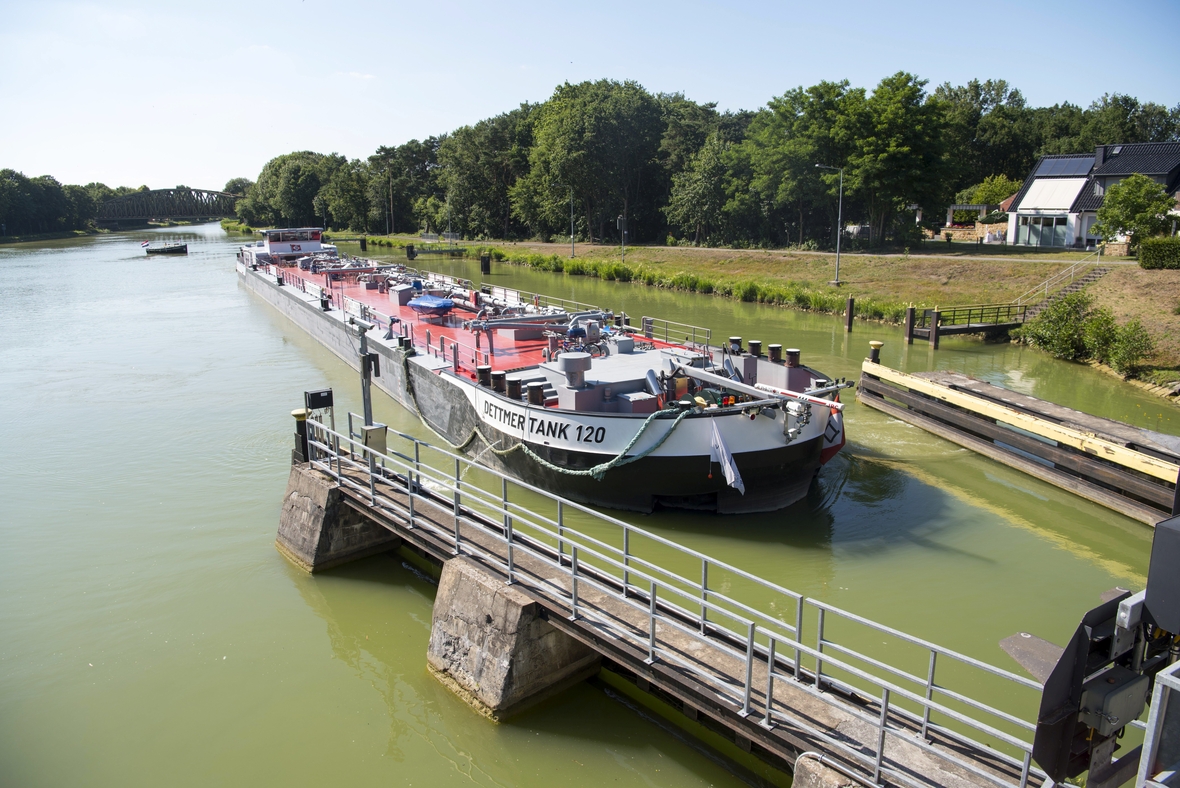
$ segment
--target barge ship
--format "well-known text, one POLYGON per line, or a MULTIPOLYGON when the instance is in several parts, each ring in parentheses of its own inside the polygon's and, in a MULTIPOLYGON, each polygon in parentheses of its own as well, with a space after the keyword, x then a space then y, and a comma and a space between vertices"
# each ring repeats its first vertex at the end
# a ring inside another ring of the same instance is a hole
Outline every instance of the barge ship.
POLYGON ((591 305, 363 259, 338 258, 317 227, 269 231, 263 241, 240 249, 236 268, 242 283, 355 368, 370 362, 372 382, 412 412, 454 449, 533 485, 591 505, 647 512, 659 506, 731 513, 776 511, 802 499, 820 470, 845 444, 840 390, 848 386, 800 363, 798 351, 771 344, 763 355, 760 341, 743 345, 739 336, 714 345, 707 329, 647 316, 638 320, 591 305), (365 333, 370 361, 358 356, 358 333, 365 333))

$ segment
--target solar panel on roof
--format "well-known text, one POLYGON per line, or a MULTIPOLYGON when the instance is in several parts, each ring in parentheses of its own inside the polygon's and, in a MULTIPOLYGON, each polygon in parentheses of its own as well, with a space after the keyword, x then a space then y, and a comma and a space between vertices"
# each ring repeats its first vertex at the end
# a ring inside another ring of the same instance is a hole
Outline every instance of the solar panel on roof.
POLYGON ((1088 174, 1094 163, 1093 157, 1072 157, 1068 158, 1052 158, 1044 159, 1038 167, 1035 173, 1035 177, 1076 177, 1088 174))

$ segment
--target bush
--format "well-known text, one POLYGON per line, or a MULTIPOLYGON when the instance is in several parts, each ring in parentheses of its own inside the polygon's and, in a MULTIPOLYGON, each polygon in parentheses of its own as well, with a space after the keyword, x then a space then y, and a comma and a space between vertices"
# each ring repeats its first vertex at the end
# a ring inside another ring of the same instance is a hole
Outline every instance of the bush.
POLYGON ((1139 266, 1145 269, 1180 269, 1180 237, 1166 237, 1144 239, 1139 246, 1139 266))
POLYGON ((1110 350, 1109 359, 1110 366, 1122 375, 1131 375, 1138 371, 1141 361, 1153 352, 1153 344, 1145 329, 1137 319, 1133 319, 1117 330, 1117 335, 1110 350))
POLYGON ((1084 358, 1086 354, 1084 331, 1092 300, 1085 292, 1074 292, 1052 303, 1018 330, 1019 338, 1031 345, 1047 352, 1057 358, 1069 360, 1084 358))
POLYGON ((1110 363, 1111 352, 1118 339, 1120 330, 1111 311, 1104 308, 1092 311, 1085 321, 1082 332, 1083 344, 1087 355, 1092 358, 1102 363, 1110 363))

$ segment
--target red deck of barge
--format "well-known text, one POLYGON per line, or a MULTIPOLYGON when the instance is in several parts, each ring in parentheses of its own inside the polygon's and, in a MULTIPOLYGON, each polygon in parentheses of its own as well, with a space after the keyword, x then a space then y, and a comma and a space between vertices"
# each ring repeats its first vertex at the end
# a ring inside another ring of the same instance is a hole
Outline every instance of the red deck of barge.
MULTIPOLYGON (((393 334, 409 335, 417 347, 428 347, 430 354, 450 362, 458 373, 476 379, 476 366, 489 364, 495 370, 510 372, 536 366, 543 362, 542 350, 548 347, 547 339, 512 340, 497 332, 489 348, 488 333, 479 336, 463 327, 463 321, 476 318, 476 313, 457 305, 449 315, 438 317, 420 315, 407 306, 400 306, 392 293, 367 288, 358 278, 361 274, 374 272, 378 269, 348 269, 313 273, 294 267, 272 267, 275 273, 281 273, 285 283, 309 294, 321 293, 330 297, 333 307, 373 322, 383 330, 393 327, 393 334)), ((571 312, 595 310, 599 307, 573 301, 534 294, 519 293, 522 299, 532 299, 534 304, 561 308, 571 312)), ((457 286, 468 280, 423 272, 424 282, 457 286)), ((655 338, 643 337, 658 347, 683 346, 655 338)), ((518 292, 495 287, 492 296, 500 295, 495 291, 518 292)), ((477 293, 480 286, 470 285, 477 293)))

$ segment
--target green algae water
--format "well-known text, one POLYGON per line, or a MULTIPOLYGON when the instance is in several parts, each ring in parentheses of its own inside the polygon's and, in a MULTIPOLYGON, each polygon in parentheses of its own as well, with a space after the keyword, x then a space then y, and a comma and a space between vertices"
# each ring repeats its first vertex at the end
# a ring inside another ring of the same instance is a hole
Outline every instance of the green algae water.
MULTIPOLYGON (((359 410, 357 374, 236 283, 233 240, 212 225, 0 248, 0 479, 4 479, 0 539, 0 785, 252 785, 742 785, 744 774, 601 688, 584 684, 504 725, 488 723, 428 676, 425 660, 435 585, 395 556, 380 556, 312 577, 292 568, 272 547, 290 459, 292 419, 304 389, 332 386, 340 404, 359 410), (186 240, 187 258, 145 258, 141 240, 186 240)), ((996 642, 1019 629, 1062 643, 1100 592, 1116 585, 1142 588, 1151 530, 856 404, 849 404, 847 449, 826 468, 808 500, 777 514, 726 518, 668 511, 627 519, 802 592, 1002 666, 1013 667, 996 642)), ((802 348, 805 362, 834 376, 856 377, 870 337, 886 340, 882 362, 906 370, 953 369, 1079 409, 1178 435, 1178 410, 1105 376, 1021 347, 950 338, 937 353, 901 342, 899 329, 859 323, 848 337, 837 319, 701 296, 497 266, 491 281, 711 327, 715 336, 737 335, 802 348)), ((375 415, 397 429, 434 440, 416 419, 378 393, 375 415)), ((478 265, 449 261, 437 268, 478 278, 478 265)))

